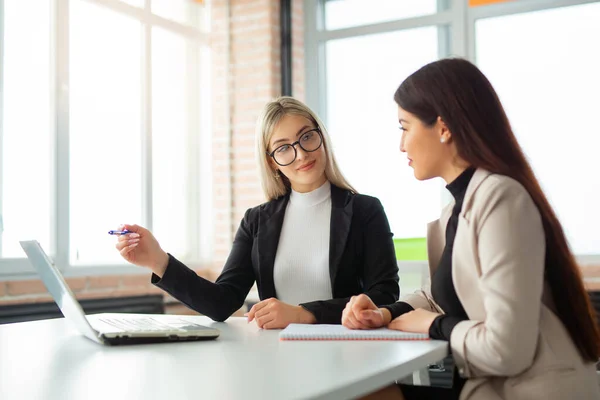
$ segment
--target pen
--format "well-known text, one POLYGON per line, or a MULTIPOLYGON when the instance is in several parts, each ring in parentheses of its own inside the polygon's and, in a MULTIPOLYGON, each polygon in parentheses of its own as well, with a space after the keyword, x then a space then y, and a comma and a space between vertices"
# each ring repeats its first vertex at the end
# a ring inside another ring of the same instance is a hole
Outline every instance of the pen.
POLYGON ((127 234, 132 232, 128 230, 118 231, 120 230, 111 230, 107 232, 109 233, 107 234, 112 235, 122 235, 127 234))

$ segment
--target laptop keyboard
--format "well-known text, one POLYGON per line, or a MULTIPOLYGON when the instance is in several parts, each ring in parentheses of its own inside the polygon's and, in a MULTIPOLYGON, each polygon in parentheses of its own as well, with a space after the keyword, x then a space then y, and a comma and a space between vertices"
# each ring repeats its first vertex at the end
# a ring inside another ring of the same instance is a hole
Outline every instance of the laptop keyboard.
POLYGON ((112 318, 99 318, 99 320, 103 322, 123 330, 123 331, 144 332, 172 331, 183 330, 196 330, 202 327, 182 320, 178 321, 169 321, 168 325, 157 321, 151 318, 130 318, 126 319, 112 318))

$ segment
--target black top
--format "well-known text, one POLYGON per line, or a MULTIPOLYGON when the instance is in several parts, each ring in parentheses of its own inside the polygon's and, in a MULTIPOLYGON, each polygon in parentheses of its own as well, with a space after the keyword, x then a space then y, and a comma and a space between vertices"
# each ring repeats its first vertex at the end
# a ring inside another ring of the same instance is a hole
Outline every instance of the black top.
POLYGON ((455 204, 446 228, 446 243, 438 266, 432 278, 431 287, 432 296, 435 302, 444 310, 445 314, 437 317, 432 324, 430 328, 429 334, 432 339, 449 340, 452 331, 455 325, 459 322, 468 318, 463 306, 457 296, 453 282, 452 273, 452 261, 453 247, 456 234, 459 216, 462 209, 464 197, 469 183, 475 171, 475 168, 468 168, 452 182, 446 186, 455 199, 455 204))
MULTIPOLYGON (((446 187, 451 193, 456 201, 446 228, 446 243, 437 269, 432 278, 431 287, 432 296, 435 302, 444 310, 445 314, 437 317, 432 324, 429 331, 429 336, 433 339, 449 341, 452 330, 458 322, 469 319, 456 293, 452 277, 452 260, 453 246, 457 228, 459 216, 461 211, 465 194, 470 180, 475 172, 475 168, 469 168, 446 187)), ((393 319, 414 309, 406 302, 399 302, 385 307, 391 312, 393 319)))
MULTIPOLYGON (((378 305, 388 304, 397 301, 399 295, 398 270, 392 236, 387 218, 379 200, 370 196, 355 194, 331 185, 331 198, 332 206, 330 230, 329 267, 333 299, 314 301, 301 305, 315 316, 317 323, 340 324, 343 309, 351 296, 365 293, 378 305)), ((217 321, 223 321, 241 307, 255 280, 261 300, 277 296, 273 278, 274 263, 280 234, 289 198, 288 194, 249 210, 245 214, 235 237, 230 254, 220 275, 214 283, 200 277, 193 271, 170 255, 168 265, 162 279, 153 274, 151 282, 164 290, 192 309, 217 321)))

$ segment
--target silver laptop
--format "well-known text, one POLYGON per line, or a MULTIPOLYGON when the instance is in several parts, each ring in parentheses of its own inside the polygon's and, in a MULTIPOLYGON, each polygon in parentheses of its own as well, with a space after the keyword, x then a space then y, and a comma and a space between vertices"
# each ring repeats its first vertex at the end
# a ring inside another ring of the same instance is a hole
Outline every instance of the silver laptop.
POLYGON ((216 339, 220 334, 219 330, 196 324, 184 316, 156 315, 128 314, 98 314, 86 316, 81 306, 70 289, 59 271, 36 240, 30 241, 20 241, 21 245, 31 263, 39 274, 43 282, 67 320, 84 335, 95 342, 107 345, 162 342, 216 339))

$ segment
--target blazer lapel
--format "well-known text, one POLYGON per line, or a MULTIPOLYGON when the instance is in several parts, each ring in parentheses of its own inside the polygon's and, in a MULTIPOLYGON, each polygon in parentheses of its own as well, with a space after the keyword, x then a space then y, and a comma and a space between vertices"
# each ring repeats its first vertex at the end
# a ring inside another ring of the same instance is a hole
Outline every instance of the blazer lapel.
POLYGON ((289 200, 289 194, 272 202, 271 207, 267 207, 259 212, 258 245, 258 251, 259 259, 258 272, 261 285, 262 299, 276 297, 276 291, 274 285, 274 279, 273 275, 275 259, 286 208, 289 200))
MULTIPOLYGON (((445 244, 445 231, 455 202, 453 201, 443 209, 440 219, 429 223, 427 233, 427 246, 429 266, 431 277, 436 270, 442 255, 445 244)), ((477 169, 468 185, 463 202, 463 206, 460 215, 467 220, 465 216, 466 212, 470 209, 473 196, 479 186, 491 173, 483 169, 477 169)))
POLYGON ((350 230, 353 211, 353 204, 349 199, 348 192, 331 184, 331 193, 332 207, 331 214, 330 237, 329 262, 329 268, 332 292, 335 297, 335 286, 334 284, 341 259, 346 246, 347 241, 350 230))
POLYGON ((427 224, 427 244, 428 262, 431 277, 433 274, 437 268, 441 258, 445 244, 445 230, 455 201, 453 201, 443 209, 440 218, 427 224))
POLYGON ((468 211, 470 210, 473 196, 480 184, 492 173, 488 171, 480 168, 476 170, 467 187, 467 190, 464 197, 462 209, 460 214, 468 220, 465 216, 468 211))

